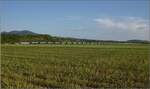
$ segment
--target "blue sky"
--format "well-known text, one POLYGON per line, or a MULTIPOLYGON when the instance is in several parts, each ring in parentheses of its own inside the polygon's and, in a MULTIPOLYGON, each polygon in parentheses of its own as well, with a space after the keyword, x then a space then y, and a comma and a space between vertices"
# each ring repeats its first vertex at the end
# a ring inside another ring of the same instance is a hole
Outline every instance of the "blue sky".
POLYGON ((3 31, 22 30, 30 30, 34 32, 40 33, 44 33, 56 36, 70 37, 83 38, 91 39, 108 40, 119 40, 140 39, 148 39, 149 25, 148 27, 149 21, 149 4, 148 0, 78 0, 74 1, 64 0, 65 1, 57 0, 53 1, 55 0, 47 1, 49 0, 33 1, 35 0, 27 1, 29 0, 23 1, 15 0, 9 1, 11 0, 7 0, 5 1, 1 1, 0 4, 1 2, 0 8, 2 13, 1 14, 2 19, 1 20, 1 27, 3 31))

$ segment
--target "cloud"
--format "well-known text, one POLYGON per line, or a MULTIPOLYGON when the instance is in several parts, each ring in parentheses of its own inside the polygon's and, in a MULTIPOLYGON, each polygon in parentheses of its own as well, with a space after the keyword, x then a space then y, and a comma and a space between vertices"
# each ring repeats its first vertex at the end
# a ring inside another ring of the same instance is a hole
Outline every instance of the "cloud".
POLYGON ((101 28, 113 29, 122 30, 124 30, 137 31, 142 30, 147 31, 149 28, 148 21, 145 20, 141 18, 128 17, 128 18, 117 19, 107 18, 98 18, 93 20, 96 21, 101 28))

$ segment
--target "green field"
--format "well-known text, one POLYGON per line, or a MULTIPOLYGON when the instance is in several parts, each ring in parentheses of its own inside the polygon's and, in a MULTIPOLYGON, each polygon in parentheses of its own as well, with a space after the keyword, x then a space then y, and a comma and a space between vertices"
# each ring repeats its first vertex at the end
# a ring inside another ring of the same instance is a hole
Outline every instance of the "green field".
POLYGON ((149 45, 94 45, 96 46, 88 45, 60 45, 46 46, 42 45, 38 46, 22 45, 2 45, 1 48, 1 83, 2 88, 15 88, 13 89, 20 88, 107 88, 134 88, 144 88, 148 87, 149 69, 149 45))

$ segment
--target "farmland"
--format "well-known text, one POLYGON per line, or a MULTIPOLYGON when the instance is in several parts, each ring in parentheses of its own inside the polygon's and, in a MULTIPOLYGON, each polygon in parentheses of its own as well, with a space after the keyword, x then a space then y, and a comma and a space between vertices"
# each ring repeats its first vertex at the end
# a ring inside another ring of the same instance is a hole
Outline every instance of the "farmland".
POLYGON ((149 81, 148 83, 149 73, 149 59, 148 61, 149 55, 149 45, 135 45, 124 44, 120 45, 65 45, 52 45, 54 46, 46 45, 1 45, 1 78, 2 88, 103 88, 117 88, 115 87, 122 88, 144 88, 148 87, 149 81))

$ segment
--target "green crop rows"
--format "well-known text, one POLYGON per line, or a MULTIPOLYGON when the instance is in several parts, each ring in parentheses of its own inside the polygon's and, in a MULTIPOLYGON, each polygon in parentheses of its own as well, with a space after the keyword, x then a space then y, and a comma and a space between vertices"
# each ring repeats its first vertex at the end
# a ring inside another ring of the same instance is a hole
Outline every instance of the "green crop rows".
POLYGON ((144 88, 148 87, 149 69, 148 67, 149 63, 149 52, 148 45, 119 45, 85 46, 81 46, 83 45, 77 46, 78 45, 70 46, 54 46, 56 45, 50 46, 46 46, 42 45, 38 46, 23 45, 25 46, 15 45, 2 45, 1 48, 1 83, 2 88, 15 88, 13 89, 20 88, 61 88, 107 88, 105 87, 112 88, 136 88, 141 87, 139 88, 144 88))

